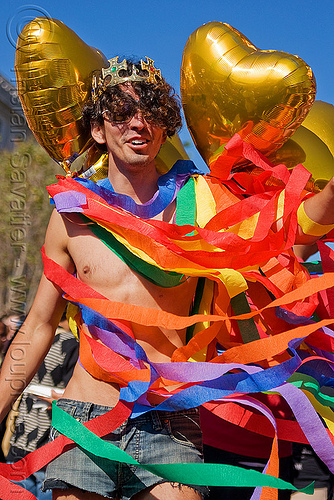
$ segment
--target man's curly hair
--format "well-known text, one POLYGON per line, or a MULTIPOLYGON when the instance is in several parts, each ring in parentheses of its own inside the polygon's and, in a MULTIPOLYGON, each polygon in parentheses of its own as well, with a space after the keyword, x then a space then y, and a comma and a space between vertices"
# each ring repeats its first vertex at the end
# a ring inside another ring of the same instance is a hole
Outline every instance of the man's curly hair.
MULTIPOLYGON (((124 92, 124 85, 131 85, 138 96, 140 103, 140 107, 146 120, 164 129, 169 137, 173 136, 182 126, 179 98, 172 87, 164 81, 157 83, 153 83, 142 81, 133 81, 113 86, 107 87, 95 103, 91 101, 86 104, 82 110, 83 122, 84 127, 90 128, 90 124, 94 122, 99 124, 103 124, 103 111, 107 110, 116 111, 119 104, 134 101, 134 100, 128 93, 124 92)), ((127 61, 129 71, 121 70, 125 74, 119 76, 127 76, 127 73, 131 75, 132 65, 138 69, 140 74, 143 74, 140 64, 127 61)))

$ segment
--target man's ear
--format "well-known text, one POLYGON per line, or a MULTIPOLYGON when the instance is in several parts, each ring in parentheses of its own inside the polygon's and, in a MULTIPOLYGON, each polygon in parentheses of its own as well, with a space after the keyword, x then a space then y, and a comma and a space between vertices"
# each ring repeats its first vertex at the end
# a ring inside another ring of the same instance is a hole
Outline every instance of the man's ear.
POLYGON ((95 122, 94 121, 91 125, 91 133, 92 137, 97 143, 102 144, 106 143, 105 132, 103 123, 102 125, 101 125, 95 122))
POLYGON ((162 140, 161 144, 164 144, 165 143, 167 138, 167 133, 165 129, 163 132, 162 140))

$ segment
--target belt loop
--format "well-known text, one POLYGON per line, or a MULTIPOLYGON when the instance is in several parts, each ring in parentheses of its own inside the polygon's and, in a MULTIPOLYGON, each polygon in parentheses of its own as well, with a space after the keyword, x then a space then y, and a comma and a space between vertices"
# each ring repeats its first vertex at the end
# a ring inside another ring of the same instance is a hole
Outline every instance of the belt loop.
POLYGON ((93 403, 87 402, 86 402, 83 407, 82 416, 82 421, 84 422, 88 422, 90 419, 91 413, 93 409, 93 403))
POLYGON ((151 417, 152 422, 152 426, 155 431, 158 431, 162 429, 163 427, 159 413, 162 413, 155 410, 151 410, 149 413, 151 417))

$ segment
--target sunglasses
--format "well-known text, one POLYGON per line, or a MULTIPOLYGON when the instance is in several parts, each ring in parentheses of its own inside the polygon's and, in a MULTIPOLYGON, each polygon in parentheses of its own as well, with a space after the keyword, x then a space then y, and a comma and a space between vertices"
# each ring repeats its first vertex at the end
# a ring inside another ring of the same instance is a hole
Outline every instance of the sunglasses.
POLYGON ((124 96, 116 97, 113 102, 107 104, 107 108, 102 113, 103 117, 112 123, 117 124, 126 124, 140 111, 141 115, 145 120, 145 121, 165 129, 166 118, 164 109, 159 109, 159 104, 146 99, 141 98, 137 100, 134 99, 130 96, 126 95, 124 96))
POLYGON ((127 102, 119 103, 112 109, 105 110, 101 113, 107 120, 113 123, 119 124, 123 124, 127 123, 140 111, 143 117, 148 121, 155 121, 149 111, 146 111, 142 104, 138 101, 131 101, 127 102))

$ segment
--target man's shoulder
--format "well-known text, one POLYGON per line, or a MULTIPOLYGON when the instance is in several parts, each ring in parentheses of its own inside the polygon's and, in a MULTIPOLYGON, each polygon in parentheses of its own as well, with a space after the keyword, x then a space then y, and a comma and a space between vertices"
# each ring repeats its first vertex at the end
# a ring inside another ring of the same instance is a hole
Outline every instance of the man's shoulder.
POLYGON ((72 212, 67 213, 58 211, 55 207, 52 213, 49 222, 48 231, 53 237, 58 237, 62 234, 68 234, 68 226, 73 225, 80 224, 82 221, 78 213, 72 212))
POLYGON ((70 230, 70 226, 75 226, 73 219, 72 214, 67 214, 63 215, 54 210, 51 215, 45 238, 45 254, 50 258, 54 260, 70 271, 73 267, 73 263, 69 253, 68 246, 71 232, 70 230))

